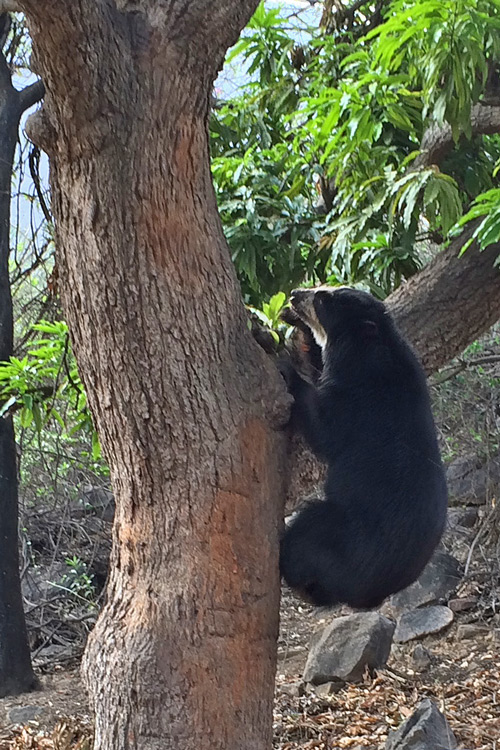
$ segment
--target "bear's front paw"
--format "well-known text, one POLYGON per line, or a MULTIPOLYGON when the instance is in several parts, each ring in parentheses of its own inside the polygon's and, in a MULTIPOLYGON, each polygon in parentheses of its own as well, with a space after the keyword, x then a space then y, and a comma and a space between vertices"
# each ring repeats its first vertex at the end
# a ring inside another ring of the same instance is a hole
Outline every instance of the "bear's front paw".
POLYGON ((297 377, 296 371, 289 356, 287 355, 281 355, 277 361, 277 366, 280 373, 284 379, 286 383, 289 390, 293 390, 292 389, 297 377))

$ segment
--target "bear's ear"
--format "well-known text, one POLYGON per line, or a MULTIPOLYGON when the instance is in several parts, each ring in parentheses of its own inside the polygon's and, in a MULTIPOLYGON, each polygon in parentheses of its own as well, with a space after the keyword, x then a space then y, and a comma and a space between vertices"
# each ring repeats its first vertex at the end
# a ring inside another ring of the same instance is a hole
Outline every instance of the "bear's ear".
POLYGON ((364 338, 371 339, 378 337, 379 332, 379 328, 377 323, 372 320, 364 320, 362 323, 362 332, 364 338))

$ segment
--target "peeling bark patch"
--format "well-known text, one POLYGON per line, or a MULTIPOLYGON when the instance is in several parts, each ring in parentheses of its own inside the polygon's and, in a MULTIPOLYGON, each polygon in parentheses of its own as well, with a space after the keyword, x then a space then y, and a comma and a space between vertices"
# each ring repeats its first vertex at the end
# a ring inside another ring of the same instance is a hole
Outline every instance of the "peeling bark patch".
POLYGON ((204 162, 200 153, 198 133, 200 125, 189 121, 186 117, 182 117, 177 124, 178 132, 178 136, 173 155, 173 164, 177 173, 177 177, 182 184, 193 184, 199 174, 199 164, 204 162))
MULTIPOLYGON (((211 526, 209 556, 209 568, 212 572, 211 577, 212 595, 216 609, 246 606, 267 596, 273 578, 272 541, 272 528, 266 527, 264 520, 267 514, 260 509, 258 498, 262 491, 261 483, 265 482, 264 469, 269 449, 268 430, 262 421, 254 419, 247 422, 241 432, 239 453, 243 462, 240 473, 231 477, 231 490, 219 490, 216 495, 210 521, 211 526), (248 538, 259 540, 255 546, 249 547, 248 538), (262 568, 268 573, 262 577, 262 568)), ((274 498, 268 498, 271 504, 274 498)))
POLYGON ((240 587, 242 578, 246 578, 242 561, 237 554, 238 542, 237 538, 242 532, 243 520, 241 511, 246 505, 245 499, 236 493, 220 491, 216 495, 213 512, 210 521, 212 529, 210 534, 208 563, 211 573, 210 578, 212 583, 210 595, 215 608, 241 606, 242 600, 240 587))
POLYGON ((262 483, 262 469, 266 464, 268 453, 270 449, 269 442, 268 429, 264 422, 256 419, 248 420, 242 431, 241 438, 241 446, 242 454, 246 459, 248 478, 250 482, 262 483))

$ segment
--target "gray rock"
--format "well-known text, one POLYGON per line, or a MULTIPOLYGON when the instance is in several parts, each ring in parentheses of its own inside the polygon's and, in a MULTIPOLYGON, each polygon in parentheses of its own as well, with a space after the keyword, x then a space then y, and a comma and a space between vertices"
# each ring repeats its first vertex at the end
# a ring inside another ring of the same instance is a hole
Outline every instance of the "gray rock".
POLYGON ((315 686, 315 692, 317 696, 323 697, 327 697, 340 691, 344 683, 342 682, 335 682, 331 681, 315 686))
POLYGON ((478 511, 477 507, 458 507, 456 508, 449 508, 447 518, 447 526, 449 530, 459 529, 463 530, 473 528, 478 520, 478 511))
POLYGON ((450 500, 455 503, 465 504, 470 503, 483 504, 493 495, 497 494, 500 487, 500 456, 494 456, 485 462, 478 455, 466 455, 456 459, 447 466, 446 474, 450 500))
POLYGON ((291 697, 301 697, 304 693, 304 685, 302 681, 295 681, 297 682, 284 683, 279 686, 279 691, 291 697))
POLYGON ((113 521, 115 509, 115 502, 113 493, 108 489, 103 487, 86 484, 81 487, 81 498, 86 510, 94 513, 107 521, 113 521))
POLYGON ((454 619, 454 614, 448 607, 439 605, 430 606, 404 613, 399 620, 393 637, 396 642, 403 643, 423 637, 430 634, 440 632, 452 623, 454 619))
POLYGON ((484 636, 491 632, 487 626, 476 624, 463 624, 458 626, 457 631, 457 637, 459 640, 463 640, 475 638, 484 636))
POLYGON ((434 555, 416 582, 399 593, 392 596, 387 607, 396 614, 412 610, 422 606, 444 600, 456 589, 461 579, 461 570, 459 562, 451 555, 442 551, 438 551, 434 555))
POLYGON ((417 644, 414 649, 412 653, 412 657, 414 664, 415 668, 419 671, 425 670, 429 667, 432 662, 432 657, 430 651, 421 644, 417 644))
POLYGON ((446 478, 448 484, 455 482, 462 479, 467 476, 472 472, 480 468, 482 462, 478 455, 473 453, 459 456, 451 461, 446 467, 446 478))
POLYGON ((452 750, 457 747, 457 742, 446 719, 431 700, 425 699, 420 704, 414 713, 395 731, 390 733, 385 746, 385 750, 452 750))
POLYGON ((46 713, 46 709, 43 707, 35 705, 27 705, 25 706, 15 707, 10 710, 8 716, 9 720, 11 723, 24 725, 31 721, 32 721, 46 713))
POLYGON ((319 634, 313 640, 304 671, 304 681, 316 685, 332 681, 356 681, 362 679, 366 667, 371 669, 384 666, 390 653, 394 628, 394 623, 378 613, 370 612, 340 617, 335 619, 319 634))
POLYGON ((448 603, 449 608, 455 613, 467 611, 474 608, 478 601, 478 596, 470 596, 468 597, 463 597, 459 598, 451 599, 448 603))

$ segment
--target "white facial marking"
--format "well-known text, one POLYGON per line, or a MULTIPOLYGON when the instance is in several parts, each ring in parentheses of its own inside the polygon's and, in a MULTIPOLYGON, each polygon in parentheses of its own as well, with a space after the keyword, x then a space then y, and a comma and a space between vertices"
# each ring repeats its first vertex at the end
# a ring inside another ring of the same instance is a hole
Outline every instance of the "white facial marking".
POLYGON ((316 342, 321 349, 325 349, 327 342, 327 336, 324 330, 319 331, 312 327, 311 326, 311 331, 316 342))
POLYGON ((315 289, 307 290, 308 294, 294 308, 303 321, 309 328, 317 345, 324 351, 327 343, 327 336, 326 332, 319 321, 313 303, 313 298, 316 291, 329 289, 326 287, 318 287, 315 289))

